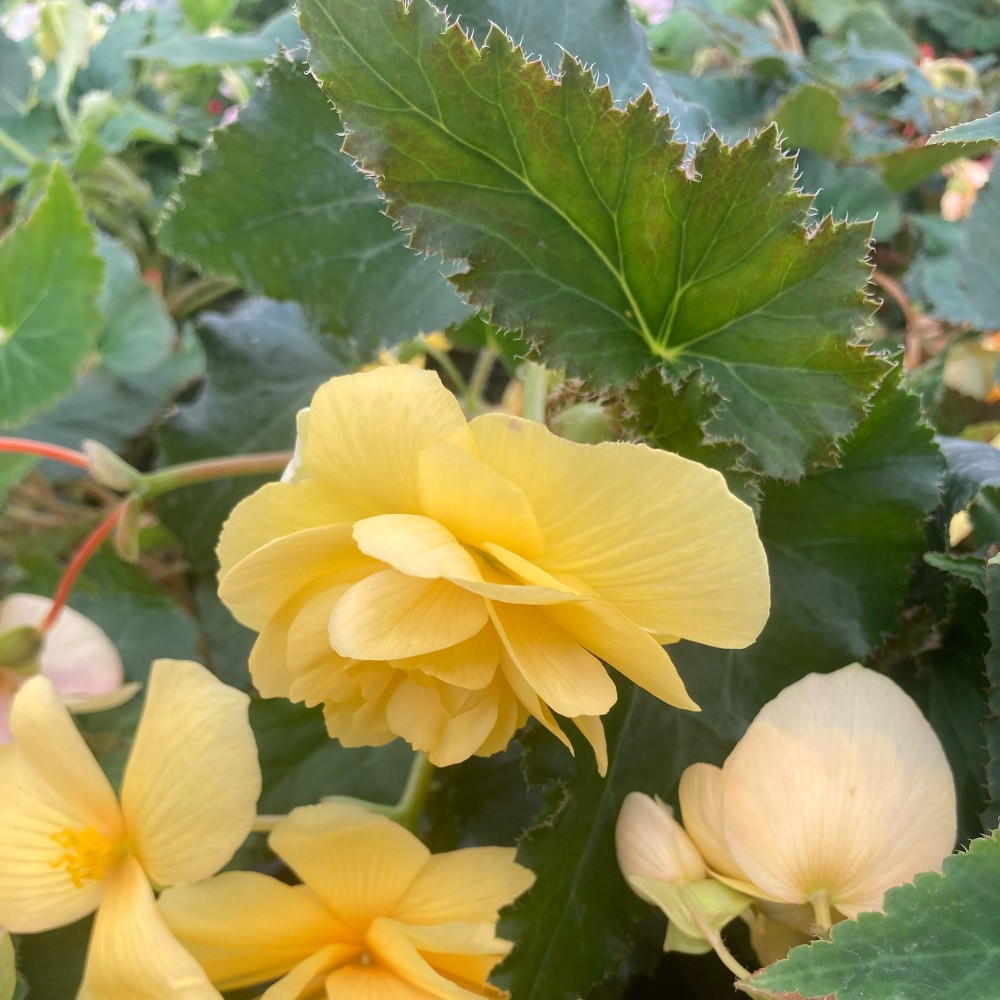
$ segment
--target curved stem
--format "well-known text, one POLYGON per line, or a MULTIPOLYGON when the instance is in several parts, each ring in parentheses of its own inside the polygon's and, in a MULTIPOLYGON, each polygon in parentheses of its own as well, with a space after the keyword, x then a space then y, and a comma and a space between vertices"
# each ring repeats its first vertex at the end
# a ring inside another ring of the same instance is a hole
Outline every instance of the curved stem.
POLYGON ((771 6, 776 18, 781 26, 786 49, 800 57, 804 56, 804 52, 800 37, 793 18, 784 0, 772 0, 771 6))
POLYGON ((523 381, 524 385, 522 412, 522 416, 526 419, 545 424, 547 402, 549 387, 549 371, 543 366, 535 362, 527 362, 523 381))
POLYGON ((483 394, 488 380, 499 354, 496 350, 490 347, 485 347, 479 353, 472 372, 464 398, 466 410, 473 414, 477 414, 483 410, 483 394))
POLYGON ((46 632, 54 623, 65 604, 80 573, 104 541, 114 530, 125 509, 126 504, 120 504, 105 517, 77 549, 67 566, 60 580, 53 598, 53 603, 46 617, 38 627, 40 633, 46 632))
POLYGON ((292 452, 282 451, 204 460, 167 467, 141 476, 138 492, 146 498, 152 498, 182 487, 211 481, 222 478, 267 474, 282 471, 292 458, 292 452))
POLYGON ((720 961, 740 980, 746 980, 753 976, 751 972, 739 963, 726 946, 718 932, 712 929, 703 916, 697 909, 691 909, 691 915, 706 941, 710 944, 720 961))
POLYGON ((45 442, 12 437, 0 436, 0 452, 29 454, 85 469, 89 468, 89 461, 86 455, 82 452, 45 442))
POLYGON ((424 753, 417 752, 414 756, 404 789, 394 809, 393 820, 413 831, 429 789, 435 768, 424 753))
POLYGON ((469 389, 463 376, 447 352, 440 349, 431 343, 425 338, 420 339, 420 350, 433 358, 438 365, 443 369, 453 383, 456 393, 463 398, 468 397, 469 389))

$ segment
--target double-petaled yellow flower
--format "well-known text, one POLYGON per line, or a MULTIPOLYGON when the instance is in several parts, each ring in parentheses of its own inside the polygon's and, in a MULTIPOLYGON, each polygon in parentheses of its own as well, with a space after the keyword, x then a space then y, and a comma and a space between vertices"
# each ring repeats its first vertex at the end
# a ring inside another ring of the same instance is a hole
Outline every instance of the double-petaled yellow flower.
POLYGON ((481 846, 434 855, 413 835, 387 818, 350 804, 326 803, 297 809, 275 826, 269 845, 305 883, 294 887, 265 875, 248 872, 227 872, 200 884, 169 889, 160 899, 160 908, 173 933, 200 962, 215 985, 224 990, 279 980, 263 994, 264 1000, 314 1000, 329 997, 363 1000, 470 1000, 503 995, 485 980, 511 946, 495 936, 498 910, 531 886, 533 874, 514 862, 514 849, 481 846))
POLYGON ((260 693, 323 706, 329 731, 346 745, 380 745, 400 735, 440 766, 500 751, 530 714, 568 744, 556 715, 575 721, 607 766, 601 718, 618 696, 601 659, 658 697, 681 708, 696 709, 662 643, 684 638, 730 649, 752 643, 768 617, 769 591, 766 562, 751 510, 728 492, 721 474, 674 455, 632 443, 577 444, 558 438, 541 425, 508 415, 488 414, 467 423, 457 402, 433 373, 401 365, 333 379, 318 390, 302 429, 300 461, 290 481, 267 485, 235 508, 219 544, 221 597, 240 621, 261 633, 252 653, 250 668, 260 693))
POLYGON ((205 878, 220 870, 247 836, 253 822, 261 781, 245 695, 221 684, 206 669, 192 662, 160 660, 151 669, 145 706, 125 772, 119 801, 48 679, 39 676, 27 681, 15 697, 11 717, 12 744, 0 751, 0 925, 15 933, 38 932, 69 924, 97 910, 79 1000, 219 1000, 202 969, 169 933, 157 909, 151 884, 170 885, 205 878))

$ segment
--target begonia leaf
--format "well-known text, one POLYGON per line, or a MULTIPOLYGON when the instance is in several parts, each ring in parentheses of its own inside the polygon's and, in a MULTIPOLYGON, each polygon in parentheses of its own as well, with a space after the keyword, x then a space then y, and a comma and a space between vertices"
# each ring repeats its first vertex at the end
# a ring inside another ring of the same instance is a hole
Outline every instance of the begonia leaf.
POLYGON ((721 437, 738 434, 752 453, 749 461, 770 475, 795 479, 806 467, 831 457, 835 442, 855 427, 867 399, 885 369, 882 361, 849 342, 871 310, 864 292, 868 227, 823 221, 810 231, 804 225, 812 200, 794 190, 793 163, 778 151, 773 130, 730 149, 713 136, 695 153, 696 180, 683 165, 685 151, 647 94, 622 112, 582 65, 567 55, 558 82, 523 54, 500 29, 492 29, 480 49, 427 0, 415 0, 406 8, 396 0, 304 0, 301 16, 311 41, 310 63, 345 120, 345 149, 378 177, 391 215, 409 232, 413 247, 467 261, 468 269, 450 280, 472 304, 491 308, 496 325, 526 330, 548 360, 600 383, 625 383, 657 363, 677 378, 699 369, 725 399, 710 424, 721 437))
POLYGON ((864 913, 856 920, 842 922, 833 928, 829 941, 819 941, 793 949, 788 958, 766 969, 751 981, 752 986, 768 992, 766 996, 795 991, 806 997, 836 996, 837 1000, 948 1000, 958 997, 995 997, 1000 965, 1000 908, 995 904, 1000 892, 1000 835, 973 841, 968 852, 945 859, 942 872, 919 873, 913 882, 887 891, 883 912, 864 913))
POLYGON ((1000 111, 984 117, 959 124, 935 133, 928 140, 928 145, 947 143, 977 143, 985 140, 995 143, 1000 143, 1000 111))
POLYGON ((71 391, 77 370, 94 349, 102 324, 97 302, 102 286, 103 266, 95 250, 95 234, 63 169, 55 167, 44 195, 28 219, 8 231, 0 243, 0 426, 16 425, 71 391))
POLYGON ((215 133, 212 143, 203 154, 199 172, 185 177, 159 235, 163 243, 204 270, 236 277, 252 291, 299 303, 318 328, 352 338, 369 351, 447 325, 468 313, 440 273, 439 262, 413 253, 383 214, 378 192, 339 150, 340 123, 335 111, 302 66, 279 59, 268 76, 234 123, 215 133))
POLYGON ((989 713, 985 726, 985 732, 988 758, 986 779, 988 802, 983 819, 986 829, 996 829, 1000 823, 1000 565, 991 564, 986 567, 985 582, 987 605, 986 619, 990 643, 990 648, 986 657, 986 676, 988 687, 988 699, 989 713))

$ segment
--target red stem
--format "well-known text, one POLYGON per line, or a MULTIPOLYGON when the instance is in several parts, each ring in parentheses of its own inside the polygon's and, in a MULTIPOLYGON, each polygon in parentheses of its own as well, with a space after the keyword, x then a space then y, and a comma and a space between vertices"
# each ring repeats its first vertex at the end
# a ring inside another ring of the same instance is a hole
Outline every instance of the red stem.
POLYGON ((87 457, 81 452, 49 443, 17 438, 0 436, 0 452, 31 454, 87 469, 89 464, 87 457))
POLYGON ((43 622, 38 627, 39 632, 44 633, 52 626, 65 604, 80 573, 104 541, 113 531, 124 512, 125 504, 120 504, 111 511, 82 543, 74 553, 61 578, 53 598, 52 606, 43 622))

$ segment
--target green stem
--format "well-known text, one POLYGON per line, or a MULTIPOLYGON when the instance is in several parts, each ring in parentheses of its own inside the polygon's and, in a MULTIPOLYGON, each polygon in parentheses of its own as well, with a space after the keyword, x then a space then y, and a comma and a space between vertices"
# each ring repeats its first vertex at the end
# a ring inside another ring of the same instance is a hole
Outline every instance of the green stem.
POLYGON ((698 909, 692 908, 691 915, 706 941, 710 944, 717 956, 731 973, 735 975, 740 981, 749 979, 752 975, 732 954, 723 942, 721 935, 710 926, 698 909))
POLYGON ((498 352, 490 347, 485 347, 479 353, 464 397, 465 409, 472 415, 480 413, 484 408, 483 394, 494 365, 499 356, 498 352))
POLYGON ((39 161, 30 151, 2 129, 0 129, 0 146, 25 165, 30 167, 39 161))
POLYGON ((205 460, 175 465, 141 476, 137 490, 147 500, 182 487, 226 478, 267 474, 282 471, 292 458, 292 452, 270 452, 249 455, 205 460))
POLYGON ((549 371, 539 364, 534 362, 527 362, 523 381, 524 385, 522 415, 526 419, 545 424, 550 375, 549 371))
POLYGON ((469 389, 463 376, 447 353, 439 349, 422 338, 420 346, 422 351, 432 357, 444 370, 451 380, 458 395, 464 398, 468 396, 469 389))

